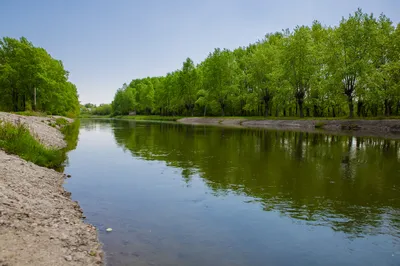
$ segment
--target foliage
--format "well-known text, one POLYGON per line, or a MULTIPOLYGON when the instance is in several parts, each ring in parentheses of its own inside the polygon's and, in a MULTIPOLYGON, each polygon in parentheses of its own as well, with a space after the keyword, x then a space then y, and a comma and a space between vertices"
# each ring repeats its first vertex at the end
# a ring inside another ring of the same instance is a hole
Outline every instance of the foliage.
POLYGON ((96 104, 86 103, 88 104, 82 105, 80 107, 81 117, 90 116, 108 116, 112 114, 112 105, 110 104, 101 104, 98 106, 94 105, 96 104))
POLYGON ((0 41, 0 95, 0 110, 17 112, 24 111, 41 111, 50 114, 55 114, 73 117, 79 115, 79 104, 77 90, 74 84, 68 81, 68 73, 64 68, 62 62, 53 58, 42 48, 36 47, 24 37, 19 40, 7 37, 3 37, 0 41))
POLYGON ((240 47, 232 51, 227 49, 215 49, 204 61, 197 65, 188 57, 180 70, 169 73, 164 77, 150 77, 134 80, 118 89, 112 103, 112 115, 127 115, 131 112, 142 115, 185 116, 189 115, 204 116, 228 115, 233 116, 257 116, 261 115, 279 117, 352 117, 356 115, 360 117, 399 116, 400 109, 400 24, 396 26, 383 14, 377 18, 358 9, 355 13, 341 20, 338 26, 332 27, 323 26, 320 22, 314 21, 311 26, 298 26, 292 31, 288 30, 266 35, 264 39, 245 47, 240 47))

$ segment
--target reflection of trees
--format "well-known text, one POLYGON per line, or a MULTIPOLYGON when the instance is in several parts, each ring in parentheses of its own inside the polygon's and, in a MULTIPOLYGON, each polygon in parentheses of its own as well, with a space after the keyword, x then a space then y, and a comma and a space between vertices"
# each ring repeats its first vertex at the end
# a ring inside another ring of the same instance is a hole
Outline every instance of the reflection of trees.
POLYGON ((357 236, 361 234, 377 234, 389 226, 399 228, 400 221, 393 216, 400 208, 400 199, 399 195, 400 179, 399 144, 395 141, 371 138, 356 138, 345 136, 335 136, 319 134, 259 130, 185 126, 177 124, 158 124, 130 123, 128 128, 122 121, 113 121, 114 134, 118 145, 131 151, 133 156, 151 160, 165 161, 168 165, 181 168, 183 178, 189 183, 192 175, 197 172, 207 185, 219 195, 229 192, 251 196, 262 205, 265 210, 276 210, 295 219, 303 220, 314 224, 329 225, 335 230, 341 231, 357 236))
POLYGON ((81 122, 81 128, 87 131, 93 131, 99 129, 109 130, 110 121, 110 119, 82 119, 81 122))
POLYGON ((62 129, 62 130, 64 137, 65 142, 66 140, 67 145, 63 150, 63 151, 65 158, 64 164, 58 169, 57 170, 62 172, 63 170, 64 172, 64 165, 68 165, 68 159, 67 152, 73 150, 77 147, 79 134, 80 125, 80 121, 79 120, 75 120, 74 122, 68 125, 62 129))
POLYGON ((69 151, 74 149, 77 147, 79 134, 80 124, 80 120, 75 120, 74 122, 70 124, 63 128, 64 140, 66 141, 67 145, 68 146, 64 149, 67 151, 69 151))

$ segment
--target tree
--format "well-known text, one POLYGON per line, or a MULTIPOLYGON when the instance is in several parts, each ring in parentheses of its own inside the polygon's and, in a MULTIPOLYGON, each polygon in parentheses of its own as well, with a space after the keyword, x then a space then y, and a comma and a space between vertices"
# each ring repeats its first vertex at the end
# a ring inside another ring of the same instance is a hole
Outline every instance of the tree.
MULTIPOLYGON (((400 108, 399 66, 400 58, 400 26, 394 27, 391 21, 383 14, 377 19, 371 15, 365 14, 359 9, 347 18, 343 18, 337 27, 327 27, 315 20, 311 27, 298 26, 292 31, 286 30, 280 33, 269 34, 262 40, 248 46, 230 50, 217 48, 196 66, 190 58, 186 59, 181 68, 162 77, 150 77, 132 80, 127 88, 117 91, 114 99, 113 110, 125 113, 134 110, 141 114, 182 115, 260 115, 290 116, 294 115, 319 117, 348 115, 353 118, 355 110, 359 116, 370 116, 399 114, 400 108)), ((60 83, 64 84, 65 80, 58 80, 54 77, 68 76, 54 61, 46 59, 46 54, 42 53, 39 60, 28 60, 22 64, 6 64, 0 65, 3 75, 0 75, 0 82, 7 93, 0 101, 1 106, 13 107, 12 102, 18 109, 26 102, 28 107, 32 97, 32 88, 21 84, 22 78, 15 73, 46 73, 46 75, 26 75, 26 84, 36 84, 39 89, 40 105, 50 109, 62 110, 49 105, 55 99, 64 99, 62 92, 57 90, 49 90, 43 95, 44 88, 58 88, 60 83)), ((26 54, 31 54, 30 45, 10 42, 26 54)), ((0 51, 9 57, 0 56, 0 60, 17 57, 16 53, 6 52, 15 49, 4 49, 0 51)))
POLYGON ((182 69, 179 73, 179 90, 181 98, 186 109, 189 113, 193 116, 196 98, 196 93, 198 89, 199 85, 199 79, 198 74, 193 62, 190 58, 187 58, 183 65, 182 69))
POLYGON ((0 42, 0 93, 2 96, 0 100, 0 109, 8 111, 17 111, 34 110, 46 112, 50 114, 54 114, 74 116, 78 115, 80 110, 77 90, 75 85, 68 81, 68 73, 64 68, 62 62, 53 58, 42 48, 36 47, 24 37, 18 40, 12 38, 4 37, 0 42))
POLYGON ((264 102, 264 113, 267 118, 271 101, 275 95, 283 77, 283 71, 280 63, 282 50, 282 44, 283 36, 279 33, 272 35, 267 35, 264 41, 257 45, 250 59, 249 68, 249 78, 251 86, 251 91, 255 98, 247 104, 246 109, 253 110, 256 108, 255 103, 260 100, 264 102))
POLYGON ((374 23, 374 19, 372 15, 364 14, 360 8, 352 15, 350 15, 348 19, 342 18, 339 27, 334 30, 335 41, 331 42, 330 53, 330 57, 328 61, 330 72, 335 78, 338 84, 342 83, 344 93, 347 97, 350 118, 354 116, 354 102, 353 102, 357 95, 357 88, 361 89, 360 81, 366 73, 369 66, 370 43, 373 42, 373 32, 371 29, 374 23))
POLYGON ((304 117, 303 104, 304 100, 308 93, 311 85, 311 81, 315 74, 316 70, 316 64, 310 28, 305 26, 297 27, 285 40, 284 56, 285 60, 284 65, 285 69, 285 73, 291 85, 294 90, 294 94, 299 108, 300 117, 304 117))
POLYGON ((215 49, 214 52, 209 54, 203 65, 203 86, 208 92, 209 97, 219 105, 221 111, 221 115, 224 116, 226 107, 228 103, 230 95, 233 95, 234 91, 237 87, 235 76, 237 68, 232 51, 227 50, 215 49))

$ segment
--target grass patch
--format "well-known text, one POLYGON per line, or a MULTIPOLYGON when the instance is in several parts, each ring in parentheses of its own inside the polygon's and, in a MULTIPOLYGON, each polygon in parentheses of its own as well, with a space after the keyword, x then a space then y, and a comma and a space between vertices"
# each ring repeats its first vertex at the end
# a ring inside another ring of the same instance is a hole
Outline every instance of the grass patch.
POLYGON ((57 118, 55 122, 55 124, 61 127, 63 127, 69 124, 69 122, 64 118, 57 118))
POLYGON ((23 159, 31 162, 40 166, 51 168, 59 168, 63 163, 66 158, 65 152, 64 151, 46 147, 35 139, 30 133, 28 129, 22 124, 16 125, 9 123, 2 123, 0 126, 0 148, 9 154, 13 154, 17 155, 23 159))
POLYGON ((46 117, 47 115, 47 114, 42 112, 28 111, 24 111, 20 112, 13 112, 14 114, 26 116, 31 116, 46 117))

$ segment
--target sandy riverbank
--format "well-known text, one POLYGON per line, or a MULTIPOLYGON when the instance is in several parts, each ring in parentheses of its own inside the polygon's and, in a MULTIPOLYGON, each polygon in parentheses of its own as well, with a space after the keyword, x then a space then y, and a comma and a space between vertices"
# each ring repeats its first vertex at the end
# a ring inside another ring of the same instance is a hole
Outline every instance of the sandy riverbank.
MULTIPOLYGON (((99 265, 103 264, 103 254, 96 230, 93 226, 84 223, 82 219, 83 215, 78 203, 71 200, 70 193, 64 190, 63 185, 65 175, 50 169, 41 167, 0 150, 0 265, 99 265)), ((31 132, 39 141, 47 146, 61 148, 66 146, 62 133, 56 128, 48 125, 57 118, 37 117, 26 117, 4 113, 0 113, 0 119, 16 123, 23 123, 27 125, 31 132)))
POLYGON ((323 130, 329 133, 349 134, 359 136, 370 136, 387 137, 399 139, 400 137, 400 120, 395 119, 373 120, 359 120, 355 119, 341 120, 256 120, 236 118, 219 118, 197 117, 191 118, 184 118, 177 121, 177 122, 186 124, 231 126, 242 127, 262 128, 284 130, 295 130, 311 132, 315 132, 323 130))

